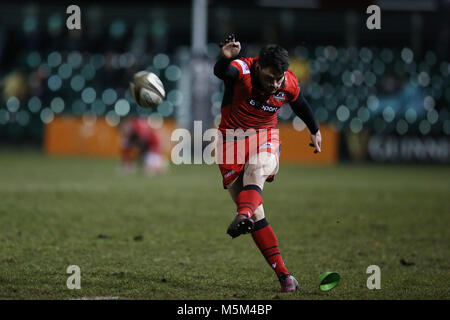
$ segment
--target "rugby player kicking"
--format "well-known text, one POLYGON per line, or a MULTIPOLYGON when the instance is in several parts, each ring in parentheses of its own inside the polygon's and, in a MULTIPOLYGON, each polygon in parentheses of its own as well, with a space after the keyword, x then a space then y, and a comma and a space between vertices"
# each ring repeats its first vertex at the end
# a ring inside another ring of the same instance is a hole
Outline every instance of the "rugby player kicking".
POLYGON ((237 207, 237 215, 228 228, 227 232, 233 239, 242 234, 251 233, 253 239, 266 260, 276 273, 281 285, 281 292, 290 292, 298 290, 298 282, 289 272, 284 264, 278 245, 277 237, 265 217, 263 206, 262 192, 265 181, 271 182, 278 170, 280 149, 280 142, 277 126, 277 115, 281 107, 286 103, 290 104, 294 113, 304 121, 310 131, 311 143, 315 153, 321 152, 321 135, 311 109, 300 91, 297 78, 289 69, 289 60, 288 51, 277 45, 269 45, 262 48, 258 57, 240 57, 241 44, 231 34, 221 45, 221 56, 214 66, 214 74, 224 81, 225 90, 221 108, 221 120, 219 128, 218 150, 220 154, 219 168, 223 177, 223 185, 229 192, 237 207))

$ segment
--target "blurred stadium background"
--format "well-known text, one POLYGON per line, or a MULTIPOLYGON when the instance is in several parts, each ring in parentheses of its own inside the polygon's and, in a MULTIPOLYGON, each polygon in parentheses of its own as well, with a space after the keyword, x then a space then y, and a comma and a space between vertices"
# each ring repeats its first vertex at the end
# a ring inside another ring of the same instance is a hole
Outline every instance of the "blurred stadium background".
MULTIPOLYGON (((65 131, 45 135, 46 129, 69 115, 80 121, 71 135, 81 134, 76 139, 99 139, 96 122, 102 122, 113 128, 130 115, 149 116, 153 126, 172 128, 176 126, 191 128, 193 120, 202 120, 212 127, 220 121, 221 83, 212 73, 212 66, 219 53, 218 43, 227 33, 236 33, 243 44, 243 55, 257 55, 260 47, 267 43, 278 43, 289 49, 292 68, 300 80, 304 94, 312 106, 317 120, 337 136, 324 150, 333 150, 328 161, 357 160, 448 163, 450 126, 449 1, 418 1, 412 0, 376 1, 342 1, 337 5, 332 1, 281 1, 257 0, 249 2, 229 1, 171 1, 169 6, 164 0, 125 6, 113 1, 105 5, 81 2, 82 29, 69 31, 66 26, 66 6, 52 1, 1 5, 0 41, 1 83, 2 94, 0 102, 0 145, 33 145, 55 153, 90 154, 86 149, 61 149, 52 137, 65 131), (128 87, 132 74, 140 70, 149 70, 160 76, 166 88, 168 98, 156 110, 140 108, 132 99, 128 87), (369 15, 364 10, 371 4, 379 4, 382 11, 382 30, 368 30, 364 24, 369 15)), ((287 107, 280 111, 280 120, 285 129, 304 130, 304 125, 287 107)), ((99 154, 115 155, 117 141, 108 135, 96 143, 99 154)), ((292 144, 286 141, 287 155, 292 144)), ((301 162, 302 155, 291 158, 301 162)))

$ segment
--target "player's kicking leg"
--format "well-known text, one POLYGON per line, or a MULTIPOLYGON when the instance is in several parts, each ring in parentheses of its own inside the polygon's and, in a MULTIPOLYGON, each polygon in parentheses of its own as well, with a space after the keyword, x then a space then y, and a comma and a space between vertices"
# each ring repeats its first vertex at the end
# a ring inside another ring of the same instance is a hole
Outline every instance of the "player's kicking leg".
POLYGON ((244 173, 237 178, 233 183, 227 186, 231 196, 237 205, 237 214, 234 220, 230 225, 227 231, 233 238, 246 233, 251 232, 253 240, 260 250, 266 260, 276 273, 280 282, 282 292, 289 292, 296 291, 298 287, 298 282, 288 271, 285 266, 278 247, 278 241, 271 227, 265 218, 262 196, 262 190, 267 177, 276 172, 278 168, 278 159, 275 154, 267 152, 263 152, 258 154, 245 166, 244 173))

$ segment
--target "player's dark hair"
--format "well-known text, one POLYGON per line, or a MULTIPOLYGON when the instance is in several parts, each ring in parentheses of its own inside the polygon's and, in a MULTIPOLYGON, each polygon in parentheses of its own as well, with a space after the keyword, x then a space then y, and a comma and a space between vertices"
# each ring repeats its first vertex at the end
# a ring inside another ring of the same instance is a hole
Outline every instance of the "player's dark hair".
POLYGON ((289 56, 287 50, 278 45, 272 44, 273 45, 268 45, 262 48, 259 54, 259 65, 263 68, 270 67, 274 68, 277 72, 281 73, 287 71, 289 67, 289 56))

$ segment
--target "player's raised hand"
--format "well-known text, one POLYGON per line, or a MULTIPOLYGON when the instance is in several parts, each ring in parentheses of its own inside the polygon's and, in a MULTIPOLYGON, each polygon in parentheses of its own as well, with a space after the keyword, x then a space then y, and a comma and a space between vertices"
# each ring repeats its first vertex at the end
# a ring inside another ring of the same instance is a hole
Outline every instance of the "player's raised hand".
POLYGON ((317 134, 311 134, 310 136, 312 144, 311 142, 309 145, 310 146, 315 148, 314 153, 320 153, 321 151, 321 143, 322 139, 321 134, 319 129, 316 133, 317 134))
POLYGON ((235 57, 240 53, 241 47, 240 42, 236 40, 235 35, 231 33, 224 41, 220 43, 221 51, 222 56, 227 59, 231 59, 235 57))

